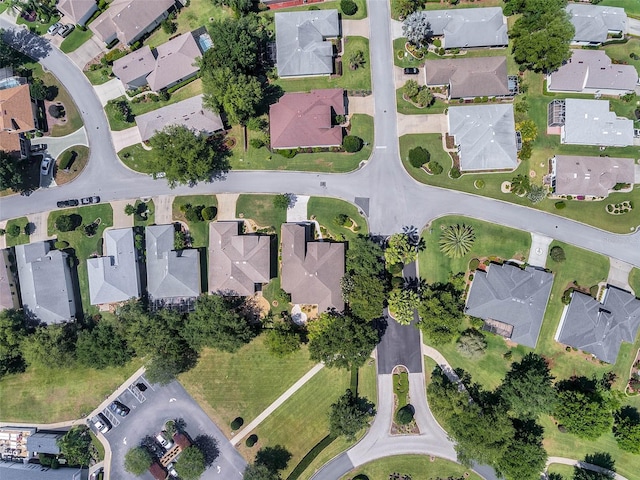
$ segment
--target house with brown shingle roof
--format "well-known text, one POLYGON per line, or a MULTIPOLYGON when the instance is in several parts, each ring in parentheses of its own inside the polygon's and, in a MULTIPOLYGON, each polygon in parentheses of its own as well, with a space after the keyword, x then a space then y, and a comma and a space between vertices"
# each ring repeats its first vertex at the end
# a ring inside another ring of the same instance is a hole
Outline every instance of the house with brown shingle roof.
POLYGON ((341 280, 345 272, 345 244, 325 241, 316 241, 311 238, 312 226, 308 224, 286 223, 282 225, 281 241, 282 245, 281 285, 284 291, 290 293, 293 304, 317 305, 320 313, 330 309, 344 310, 344 301, 342 297, 341 280))
POLYGON ((113 73, 122 83, 125 88, 132 90, 147 85, 147 77, 153 71, 156 61, 155 57, 151 49, 148 45, 144 46, 114 61, 112 69, 113 73))
POLYGON ((32 131, 36 129, 36 115, 35 106, 31 99, 29 89, 29 85, 25 84, 10 88, 0 90, 0 150, 8 152, 20 152, 21 156, 26 157, 29 149, 26 138, 23 134, 32 131))
POLYGON ((109 4, 109 8, 90 24, 89 29, 102 41, 108 45, 112 43, 117 39, 124 44, 131 45, 144 35, 155 29, 162 21, 168 17, 169 11, 175 4, 175 0, 115 0, 109 4))
POLYGON ((634 160, 630 158, 571 156, 556 155, 551 161, 551 184, 553 193, 557 195, 581 195, 593 197, 606 197, 617 183, 626 184, 633 184, 635 180, 634 165, 634 160))
POLYGON ((343 130, 341 126, 333 124, 333 118, 337 115, 345 115, 345 97, 343 89, 327 89, 323 90, 313 90, 309 93, 286 93, 279 99, 277 103, 270 106, 270 130, 271 148, 280 149, 304 147, 325 147, 338 146, 342 144, 343 130))
POLYGON ((431 87, 444 86, 448 88, 449 98, 500 97, 510 95, 508 81, 506 57, 491 57, 457 58, 425 61, 425 72, 426 86, 431 87))
POLYGON ((60 0, 56 6, 57 10, 67 19, 76 24, 84 26, 91 17, 98 9, 98 7, 95 0, 60 0))
POLYGON ((271 278, 271 237, 266 235, 246 235, 240 233, 240 223, 233 221, 220 221, 209 223, 209 250, 208 287, 210 292, 227 295, 244 296, 252 295, 259 290, 261 285, 269 282, 271 278))

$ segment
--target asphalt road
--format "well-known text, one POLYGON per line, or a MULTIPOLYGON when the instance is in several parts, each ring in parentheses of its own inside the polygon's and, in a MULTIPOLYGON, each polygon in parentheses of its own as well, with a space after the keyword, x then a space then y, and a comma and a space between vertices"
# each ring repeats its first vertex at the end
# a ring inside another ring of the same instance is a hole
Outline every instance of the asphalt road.
POLYGON ((207 480, 241 480, 246 463, 240 455, 206 414, 178 382, 175 381, 165 386, 155 385, 143 392, 145 399, 141 404, 129 390, 117 398, 132 410, 126 417, 118 417, 120 423, 105 434, 112 450, 111 479, 116 480, 136 479, 153 480, 152 475, 147 472, 141 477, 137 477, 125 471, 123 463, 126 452, 131 448, 138 445, 143 438, 148 435, 154 436, 161 431, 167 420, 180 418, 184 420, 186 431, 193 440, 200 435, 206 435, 216 440, 220 455, 205 472, 201 478, 207 480))
POLYGON ((416 319, 409 325, 401 325, 392 318, 388 316, 388 312, 385 308, 385 318, 387 325, 385 332, 380 342, 377 347, 377 370, 378 374, 391 374, 395 365, 403 365, 412 373, 421 373, 423 370, 423 357, 421 351, 421 346, 420 333, 416 326, 416 319))

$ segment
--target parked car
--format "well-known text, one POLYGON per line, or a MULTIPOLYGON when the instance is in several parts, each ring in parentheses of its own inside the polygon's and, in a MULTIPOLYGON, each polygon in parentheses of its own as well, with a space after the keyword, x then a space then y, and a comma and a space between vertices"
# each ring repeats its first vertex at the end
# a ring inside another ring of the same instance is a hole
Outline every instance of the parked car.
POLYGON ((140 382, 136 384, 136 387, 142 392, 146 391, 147 390, 147 386, 144 383, 140 382))
POLYGON ((76 199, 68 199, 70 200, 58 201, 57 203, 57 207, 60 208, 70 207, 74 207, 79 205, 79 201, 76 199))
POLYGON ((178 476, 178 474, 176 470, 175 469, 175 463, 173 462, 166 466, 169 474, 170 475, 175 478, 179 477, 178 476))
POLYGON ((100 201, 100 197, 98 196, 89 196, 91 197, 86 197, 81 199, 81 204, 84 205, 92 204, 101 202, 100 201))
POLYGON ((109 421, 107 419, 102 413, 98 413, 98 414, 94 422, 94 424, 97 430, 99 430, 102 434, 106 433, 111 429, 111 425, 109 421))
POLYGON ((31 152, 38 152, 45 151, 47 148, 47 144, 39 144, 35 145, 32 145, 31 148, 31 152))
POLYGON ((71 24, 64 24, 58 31, 58 35, 62 36, 64 38, 68 36, 75 28, 75 25, 71 24))
POLYGON ((419 69, 415 67, 408 67, 404 68, 404 74, 409 75, 415 75, 419 73, 419 69))
POLYGON ((52 164, 52 159, 49 157, 44 157, 41 163, 41 175, 45 176, 49 174, 52 164))
POLYGON ((116 414, 120 416, 125 417, 129 414, 130 410, 127 406, 118 401, 115 401, 110 404, 109 409, 116 414))
POLYGON ((49 27, 47 31, 48 34, 53 35, 57 33, 62 26, 63 25, 59 22, 56 22, 49 27))
POLYGON ((170 449, 173 447, 173 442, 169 440, 165 437, 166 432, 159 432, 161 433, 157 434, 156 439, 164 449, 168 451, 170 449))

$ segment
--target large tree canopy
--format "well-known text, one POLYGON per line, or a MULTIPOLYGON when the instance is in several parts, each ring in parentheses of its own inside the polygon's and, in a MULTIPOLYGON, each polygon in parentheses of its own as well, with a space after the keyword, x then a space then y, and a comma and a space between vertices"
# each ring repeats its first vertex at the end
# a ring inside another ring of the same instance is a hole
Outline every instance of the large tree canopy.
POLYGON ((439 345, 451 342, 459 333, 464 315, 463 308, 464 308, 463 293, 455 281, 447 283, 437 283, 429 286, 422 291, 422 299, 418 306, 420 321, 418 325, 427 338, 429 342, 435 345, 439 345))
POLYGON ((344 436, 350 441, 354 440, 357 433, 368 424, 369 419, 373 413, 373 405, 366 399, 357 397, 348 389, 337 401, 331 405, 331 409, 329 413, 329 425, 330 433, 334 436, 344 436))
POLYGON ((193 445, 186 448, 180 455, 175 466, 176 471, 181 479, 188 480, 198 480, 205 470, 205 460, 204 455, 198 447, 193 445))
POLYGON ((28 180, 27 169, 28 161, 22 161, 18 158, 10 155, 7 152, 0 150, 0 190, 11 189, 15 191, 21 191, 28 189, 27 182, 28 180))
POLYGON ((76 356, 79 362, 87 366, 102 369, 111 366, 121 366, 131 359, 133 353, 127 344, 124 332, 108 321, 103 319, 91 330, 86 330, 79 332, 76 344, 76 356))
POLYGON ((212 70, 205 70, 202 75, 204 95, 204 106, 216 112, 225 114, 229 123, 234 124, 245 124, 251 117, 255 115, 263 98, 262 83, 255 77, 235 72, 229 67, 225 66, 212 70))
POLYGON ((75 342, 76 340, 74 326, 70 324, 55 324, 57 325, 42 326, 37 328, 34 333, 25 338, 21 344, 22 355, 27 364, 31 366, 50 368, 64 368, 70 366, 74 360, 75 342))
POLYGON ((24 370, 25 364, 21 354, 20 345, 29 332, 25 326, 25 318, 22 312, 14 309, 0 311, 0 378, 7 373, 17 373, 24 370))
POLYGON ((598 391, 584 391, 571 389, 569 390, 561 390, 558 394, 558 400, 554 412, 554 416, 559 423, 564 426, 568 432, 572 433, 579 437, 594 440, 611 429, 613 421, 612 415, 606 401, 598 391))
POLYGON ((88 466, 91 459, 91 455, 89 449, 91 442, 91 438, 89 430, 86 426, 74 426, 64 436, 57 440, 57 443, 61 452, 67 460, 70 465, 77 465, 88 466))
POLYGON ((511 369, 507 373, 500 389, 501 398, 506 401, 509 407, 518 418, 535 418, 542 413, 550 413, 554 407, 556 391, 552 383, 554 379, 544 358, 534 353, 529 353, 519 362, 512 364, 511 369))
POLYGON ((147 449, 139 446, 131 449, 125 454, 124 463, 125 470, 137 476, 141 476, 151 465, 153 460, 147 449))
POLYGON ((234 73, 255 74, 259 73, 261 65, 258 59, 259 53, 264 36, 264 31, 258 16, 253 13, 239 18, 228 18, 214 23, 210 29, 213 48, 206 51, 202 58, 201 67, 203 71, 211 72, 226 67, 234 73))

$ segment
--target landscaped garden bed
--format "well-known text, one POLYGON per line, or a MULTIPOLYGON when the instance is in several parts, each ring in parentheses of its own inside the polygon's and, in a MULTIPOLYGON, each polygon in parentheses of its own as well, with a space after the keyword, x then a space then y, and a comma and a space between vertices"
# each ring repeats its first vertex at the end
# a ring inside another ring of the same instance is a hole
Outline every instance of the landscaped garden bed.
POLYGON ((403 366, 395 366, 393 376, 394 400, 394 415, 390 431, 391 435, 421 434, 414 418, 414 407, 410 404, 409 389, 409 379, 407 369, 403 366))
POLYGON ((616 215, 620 215, 631 212, 633 209, 633 203, 630 201, 625 201, 613 204, 609 204, 606 206, 606 210, 609 214, 616 215))
POLYGON ((633 395, 635 396, 640 395, 640 349, 638 349, 635 359, 630 370, 629 379, 626 389, 626 393, 629 395, 633 395))

